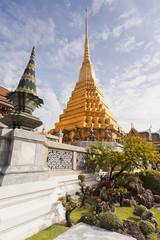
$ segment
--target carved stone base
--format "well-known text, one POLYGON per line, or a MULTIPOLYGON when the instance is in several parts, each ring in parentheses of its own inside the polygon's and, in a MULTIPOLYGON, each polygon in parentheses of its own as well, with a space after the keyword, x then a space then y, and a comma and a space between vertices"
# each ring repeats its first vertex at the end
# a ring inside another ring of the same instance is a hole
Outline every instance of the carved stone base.
POLYGON ((0 120, 2 123, 6 125, 10 128, 21 128, 27 130, 32 130, 42 125, 43 124, 40 120, 40 119, 36 117, 24 112, 19 112, 21 113, 11 113, 6 115, 2 118, 0 120))

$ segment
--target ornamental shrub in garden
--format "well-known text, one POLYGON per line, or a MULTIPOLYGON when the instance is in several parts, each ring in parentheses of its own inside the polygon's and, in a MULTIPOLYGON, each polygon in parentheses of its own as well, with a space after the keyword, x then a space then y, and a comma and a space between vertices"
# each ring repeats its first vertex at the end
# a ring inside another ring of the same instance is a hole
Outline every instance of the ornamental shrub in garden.
POLYGON ((142 213, 147 209, 144 205, 139 205, 136 210, 137 215, 141 217, 142 213))
POLYGON ((102 227, 108 230, 112 231, 116 231, 121 228, 123 227, 123 221, 115 214, 111 212, 107 212, 103 214, 100 218, 100 223, 102 227))
POLYGON ((91 196, 91 192, 90 187, 85 185, 84 180, 85 182, 85 175, 78 175, 78 179, 81 181, 77 184, 80 186, 80 192, 76 192, 75 194, 79 196, 80 196, 81 202, 81 207, 85 205, 85 200, 89 198, 91 196))
POLYGON ((154 232, 155 230, 155 228, 153 224, 147 221, 141 221, 139 224, 140 229, 142 233, 146 236, 154 232))
POLYGON ((147 170, 143 172, 140 172, 139 177, 142 182, 143 186, 145 189, 149 189, 151 190, 153 194, 158 195, 160 195, 160 171, 152 170, 147 170))

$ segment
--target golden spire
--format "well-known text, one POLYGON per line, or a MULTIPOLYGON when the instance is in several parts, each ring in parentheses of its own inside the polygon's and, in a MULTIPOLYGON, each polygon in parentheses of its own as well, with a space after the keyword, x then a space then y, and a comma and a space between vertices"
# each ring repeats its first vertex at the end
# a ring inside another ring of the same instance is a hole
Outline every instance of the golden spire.
POLYGON ((84 59, 83 63, 90 62, 89 46, 88 35, 87 20, 87 8, 86 11, 86 31, 85 44, 84 55, 84 59))

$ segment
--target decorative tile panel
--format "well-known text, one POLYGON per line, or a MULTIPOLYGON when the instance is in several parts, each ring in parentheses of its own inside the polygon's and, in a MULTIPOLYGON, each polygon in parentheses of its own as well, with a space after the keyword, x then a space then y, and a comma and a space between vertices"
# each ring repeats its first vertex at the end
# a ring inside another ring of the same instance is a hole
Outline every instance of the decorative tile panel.
POLYGON ((77 152, 77 159, 76 160, 77 164, 77 168, 75 169, 80 170, 85 170, 86 168, 86 163, 89 157, 89 154, 85 153, 83 153, 77 152))
POLYGON ((73 155, 72 151, 59 150, 55 149, 48 149, 47 164, 48 168, 51 170, 72 170, 72 163, 73 155))

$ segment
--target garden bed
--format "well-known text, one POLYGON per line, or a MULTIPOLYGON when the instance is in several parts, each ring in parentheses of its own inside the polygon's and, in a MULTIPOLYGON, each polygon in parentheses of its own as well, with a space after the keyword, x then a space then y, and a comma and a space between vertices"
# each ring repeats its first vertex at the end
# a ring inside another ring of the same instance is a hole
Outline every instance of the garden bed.
MULTIPOLYGON (((45 229, 34 235, 26 239, 27 240, 51 240, 55 238, 64 232, 70 228, 68 228, 64 226, 62 226, 66 223, 64 222, 63 221, 62 225, 58 224, 55 224, 50 227, 45 229)), ((140 217, 134 215, 133 212, 133 208, 131 207, 116 207, 116 214, 122 219, 128 219, 133 220, 138 222, 140 221, 140 217)), ((84 209, 75 209, 71 214, 71 218, 73 222, 73 224, 76 224, 81 217, 81 216, 89 214, 91 214, 91 206, 90 208, 84 209)), ((151 209, 155 214, 155 218, 159 226, 160 226, 160 210, 158 209, 151 209)), ((150 237, 151 240, 157 240, 157 234, 155 233, 153 233, 150 237)))

